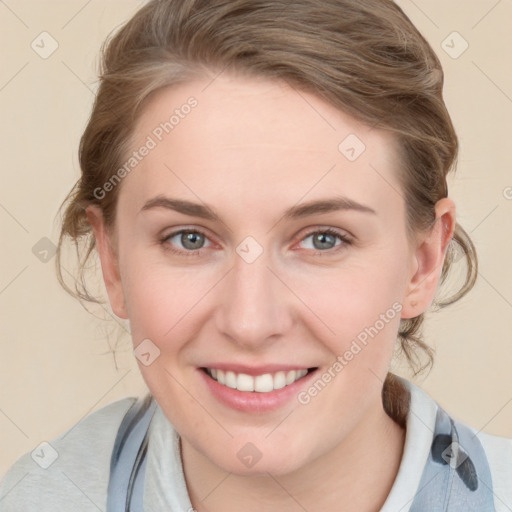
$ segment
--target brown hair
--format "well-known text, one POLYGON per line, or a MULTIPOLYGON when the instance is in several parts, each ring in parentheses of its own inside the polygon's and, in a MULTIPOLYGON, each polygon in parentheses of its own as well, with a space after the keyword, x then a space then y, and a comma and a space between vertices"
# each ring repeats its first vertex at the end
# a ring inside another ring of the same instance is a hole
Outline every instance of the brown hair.
MULTIPOLYGON (((114 226, 119 185, 99 200, 93 193, 109 180, 122 163, 128 150, 134 125, 147 99, 157 90, 208 73, 213 76, 225 70, 284 81, 300 90, 310 92, 367 124, 394 133, 400 147, 402 192, 406 200, 409 233, 428 229, 433 224, 435 203, 447 195, 446 175, 455 165, 458 149, 458 140, 442 96, 443 74, 440 62, 431 47, 398 6, 389 0, 153 0, 139 10, 103 47, 99 87, 90 119, 80 142, 79 157, 82 175, 60 208, 66 205, 56 259, 58 278, 65 289, 81 300, 99 302, 88 292, 84 274, 85 265, 96 244, 85 214, 85 207, 94 203, 101 208, 107 226, 114 226), (74 241, 79 261, 79 275, 72 290, 64 281, 61 266, 61 248, 66 236, 74 241)), ((458 223, 442 269, 441 283, 445 282, 451 268, 461 254, 466 260, 464 283, 453 295, 435 303, 439 308, 456 301, 473 287, 477 273, 477 260, 474 245, 458 223)), ((423 315, 401 321, 399 332, 400 347, 416 374, 433 364, 433 350, 420 338, 423 315), (417 347, 427 356, 428 362, 422 366, 417 347)), ((384 401, 390 410, 390 373, 384 389, 384 401)))

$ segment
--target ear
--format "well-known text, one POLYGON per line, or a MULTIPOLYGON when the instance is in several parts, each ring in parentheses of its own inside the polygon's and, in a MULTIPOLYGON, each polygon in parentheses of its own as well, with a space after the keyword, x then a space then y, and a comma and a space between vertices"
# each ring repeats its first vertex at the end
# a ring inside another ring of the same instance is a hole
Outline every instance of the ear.
POLYGON ((119 269, 119 263, 117 254, 115 250, 115 241, 110 233, 105 226, 102 212, 100 208, 94 205, 90 205, 86 209, 87 218, 92 227, 96 243, 96 247, 100 258, 103 277, 107 291, 112 310, 119 318, 128 319, 119 269))
POLYGON ((452 238, 456 224, 455 205, 451 199, 443 198, 436 203, 435 210, 435 222, 432 228, 418 240, 413 256, 411 268, 411 274, 408 279, 405 297, 403 302, 402 319, 412 318, 425 312, 433 301, 440 277, 448 245, 452 238))

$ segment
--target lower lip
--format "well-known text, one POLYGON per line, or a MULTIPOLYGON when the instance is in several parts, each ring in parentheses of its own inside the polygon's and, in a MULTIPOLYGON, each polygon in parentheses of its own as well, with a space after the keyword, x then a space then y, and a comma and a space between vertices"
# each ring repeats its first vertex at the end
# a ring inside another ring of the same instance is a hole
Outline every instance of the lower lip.
POLYGON ((246 392, 233 389, 221 384, 212 378, 203 369, 198 369, 210 391, 219 401, 233 409, 244 412, 253 412, 258 413, 272 411, 280 408, 293 399, 297 397, 298 394, 311 379, 316 372, 316 370, 311 371, 305 376, 291 384, 280 389, 267 392, 246 392))

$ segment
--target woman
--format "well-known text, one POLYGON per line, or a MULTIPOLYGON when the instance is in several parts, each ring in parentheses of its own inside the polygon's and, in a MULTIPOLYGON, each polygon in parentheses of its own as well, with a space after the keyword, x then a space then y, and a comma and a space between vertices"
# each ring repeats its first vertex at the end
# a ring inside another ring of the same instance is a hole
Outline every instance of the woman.
MULTIPOLYGON (((463 296, 474 284, 477 263, 472 242, 456 220, 454 203, 448 196, 446 177, 457 157, 457 138, 442 98, 443 73, 435 53, 398 7, 388 0, 216 1, 150 1, 106 44, 99 92, 80 146, 81 178, 68 197, 60 241, 86 239, 86 259, 97 250, 112 310, 118 317, 129 320, 135 353, 150 394, 143 400, 123 399, 92 414, 41 451, 43 460, 52 449, 59 454, 58 462, 41 468, 27 455, 15 464, 2 484, 2 510, 161 510, 216 510, 475 511, 508 510, 512 505, 508 465, 512 457, 512 440, 483 434, 454 419, 416 386, 388 372, 397 341, 412 365, 422 350, 430 358, 432 353, 419 334, 423 316, 432 303, 445 306, 463 296), (448 298, 435 297, 459 252, 467 259, 467 281, 448 298)), ((86 289, 76 288, 76 296, 93 301, 86 289)))

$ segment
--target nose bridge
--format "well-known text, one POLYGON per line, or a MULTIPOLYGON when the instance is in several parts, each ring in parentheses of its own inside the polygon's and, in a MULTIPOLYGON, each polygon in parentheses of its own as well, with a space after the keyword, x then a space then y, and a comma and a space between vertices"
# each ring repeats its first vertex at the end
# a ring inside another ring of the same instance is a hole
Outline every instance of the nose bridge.
POLYGON ((271 262, 266 252, 257 251, 257 247, 251 245, 246 246, 242 243, 237 249, 233 266, 225 280, 220 315, 219 326, 220 331, 238 343, 246 346, 257 345, 272 336, 283 334, 290 325, 291 319, 290 312, 287 308, 287 302, 283 294, 282 285, 271 270, 271 262))

